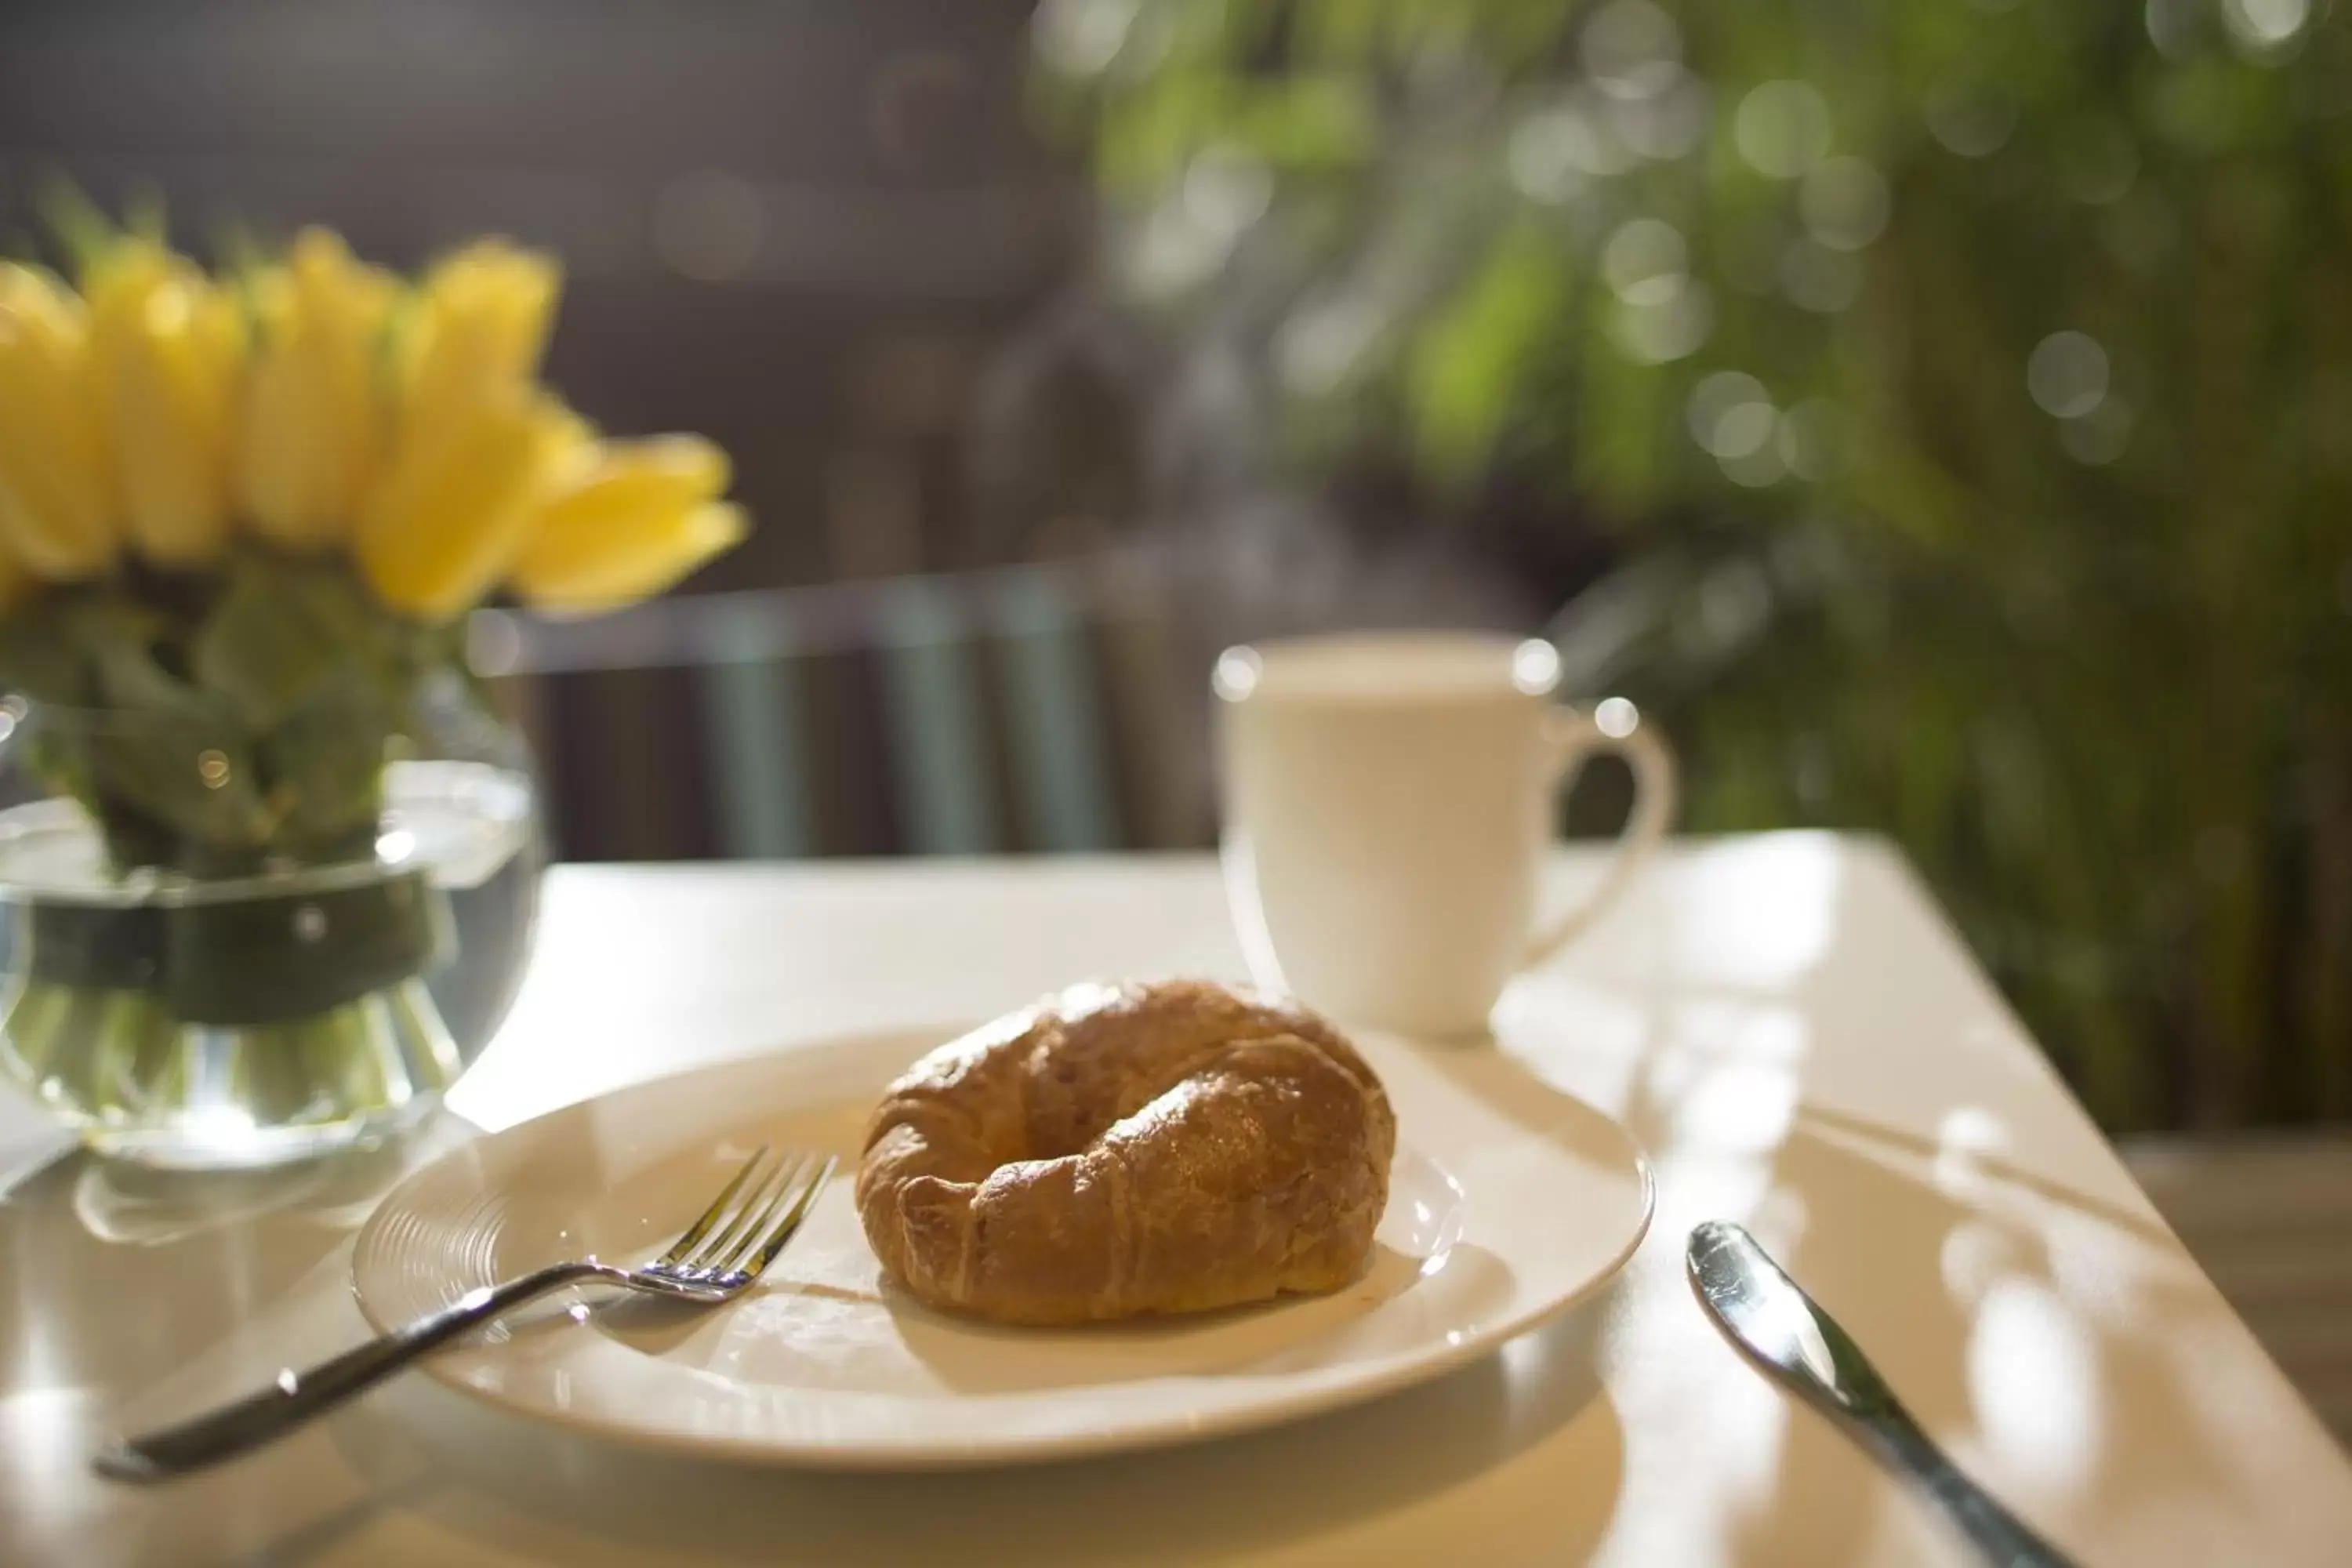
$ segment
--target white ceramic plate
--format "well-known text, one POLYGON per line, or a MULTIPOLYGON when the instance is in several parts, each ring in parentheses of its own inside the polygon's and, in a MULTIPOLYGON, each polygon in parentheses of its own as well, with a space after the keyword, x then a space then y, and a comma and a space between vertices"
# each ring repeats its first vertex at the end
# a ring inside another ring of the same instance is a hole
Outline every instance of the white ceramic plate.
MULTIPOLYGON (((1416 1048, 1374 1037, 1360 1042, 1392 1096, 1401 1131, 1388 1207, 1367 1276, 1343 1293, 1207 1315, 1060 1331, 996 1328, 931 1312, 886 1284, 856 1224, 847 1177, 836 1182, 762 1284, 736 1302, 699 1311, 597 1291, 560 1298, 426 1363, 446 1384, 517 1412, 625 1440, 812 1468, 909 1469, 1003 1464, 1194 1440, 1282 1422, 1415 1384, 1483 1355, 1595 1289, 1623 1264, 1648 1228, 1651 1177, 1630 1136, 1600 1111, 1546 1087, 1490 1048, 1416 1048)), ((416 1173, 388 1196, 357 1239, 352 1271, 362 1311, 383 1329, 504 1278, 583 1253, 634 1263, 661 1252, 754 1147, 768 1142, 856 1155, 866 1111, 884 1085, 945 1035, 854 1039, 705 1069, 568 1108, 461 1147, 416 1173)))

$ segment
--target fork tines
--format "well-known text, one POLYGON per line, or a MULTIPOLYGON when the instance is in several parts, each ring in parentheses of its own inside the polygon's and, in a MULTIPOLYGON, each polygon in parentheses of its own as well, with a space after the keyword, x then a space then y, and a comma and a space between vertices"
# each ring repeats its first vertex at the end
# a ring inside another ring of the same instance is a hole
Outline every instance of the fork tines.
POLYGON ((769 1266, 802 1224, 837 1165, 835 1158, 786 1149, 770 1163, 771 1148, 763 1145, 748 1159, 715 1200, 651 1268, 701 1282, 718 1283, 755 1279, 769 1266))

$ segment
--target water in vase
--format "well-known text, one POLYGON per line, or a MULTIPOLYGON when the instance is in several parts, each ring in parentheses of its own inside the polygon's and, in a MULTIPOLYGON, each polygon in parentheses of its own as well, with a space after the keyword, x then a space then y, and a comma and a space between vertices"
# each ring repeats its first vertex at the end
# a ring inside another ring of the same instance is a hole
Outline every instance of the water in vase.
POLYGON ((530 784, 523 773, 478 762, 405 761, 386 770, 384 809, 373 858, 205 881, 150 870, 114 875, 96 825, 67 798, 37 800, 0 812, 0 1068, 102 1152, 156 1165, 213 1168, 274 1163, 346 1145, 416 1121, 488 1041, 513 999, 535 914, 540 862, 530 784))

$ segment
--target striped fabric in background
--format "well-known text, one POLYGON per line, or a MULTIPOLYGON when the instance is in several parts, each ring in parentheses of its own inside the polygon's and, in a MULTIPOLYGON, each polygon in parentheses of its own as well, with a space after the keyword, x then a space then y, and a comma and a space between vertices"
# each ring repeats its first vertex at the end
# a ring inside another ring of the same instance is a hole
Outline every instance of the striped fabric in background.
POLYGON ((1206 769, 1183 758, 1202 721, 1181 639, 1138 557, 657 601, 603 620, 553 623, 493 611, 475 627, 478 664, 533 740, 559 854, 571 859, 784 858, 843 854, 1053 852, 1192 847, 1210 841, 1206 769))

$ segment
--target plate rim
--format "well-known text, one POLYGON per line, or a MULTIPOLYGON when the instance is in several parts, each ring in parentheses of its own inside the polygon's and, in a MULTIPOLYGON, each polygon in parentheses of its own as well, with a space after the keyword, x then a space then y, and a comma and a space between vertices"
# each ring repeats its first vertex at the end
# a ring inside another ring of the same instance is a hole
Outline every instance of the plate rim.
MULTIPOLYGON (((1020 1468, 1192 1445, 1305 1422, 1427 1384, 1499 1353, 1504 1347, 1595 1298, 1619 1279, 1654 1226, 1658 1187, 1648 1152, 1622 1121, 1572 1091, 1546 1082, 1546 1088, 1606 1124, 1622 1144, 1639 1183, 1639 1215, 1621 1247, 1576 1289, 1548 1300, 1455 1342, 1442 1341, 1360 1377, 1314 1387, 1285 1399, 1232 1405, 1205 1417, 1180 1412, 1113 1428, 978 1441, 933 1439, 922 1447, 858 1443, 811 1445, 732 1433, 690 1433, 604 1415, 543 1406, 474 1383, 445 1356, 426 1356, 419 1367, 437 1384, 482 1405, 563 1432, 592 1436, 634 1449, 815 1473, 940 1473, 1020 1468)), ((348 1270, 352 1299, 370 1329, 382 1335, 399 1326, 381 1317, 360 1280, 361 1261, 414 1187, 482 1142, 513 1135, 602 1100, 766 1063, 825 1056, 852 1059, 887 1045, 937 1045, 970 1030, 968 1026, 854 1030, 752 1052, 603 1089, 457 1143, 408 1173, 381 1197, 353 1238, 348 1270)), ((1420 1056, 1466 1048, 1382 1034, 1382 1041, 1420 1056)), ((1468 1048, 1509 1055, 1493 1041, 1468 1048)))

